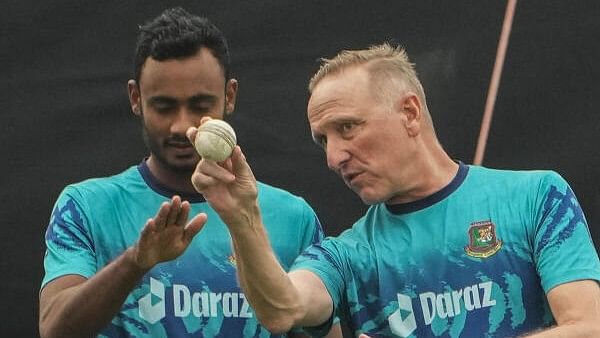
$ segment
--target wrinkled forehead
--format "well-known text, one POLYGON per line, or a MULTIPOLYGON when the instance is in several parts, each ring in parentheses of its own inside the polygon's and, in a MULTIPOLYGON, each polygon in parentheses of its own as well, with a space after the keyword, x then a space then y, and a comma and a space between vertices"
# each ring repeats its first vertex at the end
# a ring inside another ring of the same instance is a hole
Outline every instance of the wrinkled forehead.
POLYGON ((327 75, 321 79, 318 83, 316 83, 309 98, 307 109, 309 116, 313 110, 318 110, 324 106, 326 106, 332 102, 342 102, 355 100, 357 94, 368 92, 370 81, 369 73, 365 70, 359 67, 352 67, 327 75))

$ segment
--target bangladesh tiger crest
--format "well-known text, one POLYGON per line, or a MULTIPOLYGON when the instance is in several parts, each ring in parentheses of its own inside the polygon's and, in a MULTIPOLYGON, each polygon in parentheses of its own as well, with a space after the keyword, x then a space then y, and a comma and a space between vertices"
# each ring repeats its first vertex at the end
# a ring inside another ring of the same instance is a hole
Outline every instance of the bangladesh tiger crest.
POLYGON ((469 245, 465 247, 465 252, 470 256, 480 258, 487 258, 499 251, 502 246, 502 241, 497 238, 495 230, 495 225, 490 221, 483 221, 477 222, 471 224, 468 231, 469 237, 469 245))

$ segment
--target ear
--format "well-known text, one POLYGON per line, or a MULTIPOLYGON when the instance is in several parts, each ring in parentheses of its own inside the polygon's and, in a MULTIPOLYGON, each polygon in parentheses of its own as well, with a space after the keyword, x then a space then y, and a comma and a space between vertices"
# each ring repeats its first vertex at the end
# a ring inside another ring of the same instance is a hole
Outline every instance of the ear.
POLYGON ((141 114, 141 96, 140 89, 135 80, 129 80, 127 84, 130 104, 132 111, 135 115, 140 116, 141 114))
POLYGON ((238 82, 237 80, 232 78, 227 81, 225 89, 225 111, 226 115, 230 114, 234 111, 235 107, 236 100, 238 88, 238 82))
POLYGON ((409 92, 401 97, 396 104, 396 111, 401 112, 405 115, 405 125, 407 132, 410 136, 415 136, 419 134, 421 129, 421 120, 423 116, 422 105, 419 98, 414 92, 409 92))

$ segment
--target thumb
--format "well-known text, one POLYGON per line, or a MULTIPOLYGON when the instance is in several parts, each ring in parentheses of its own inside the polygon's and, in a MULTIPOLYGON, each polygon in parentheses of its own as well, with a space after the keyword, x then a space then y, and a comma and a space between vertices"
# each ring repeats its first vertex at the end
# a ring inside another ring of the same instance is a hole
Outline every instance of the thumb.
POLYGON ((200 213, 194 217, 184 228, 184 232, 183 236, 189 244, 193 239, 200 231, 207 222, 207 213, 200 213))

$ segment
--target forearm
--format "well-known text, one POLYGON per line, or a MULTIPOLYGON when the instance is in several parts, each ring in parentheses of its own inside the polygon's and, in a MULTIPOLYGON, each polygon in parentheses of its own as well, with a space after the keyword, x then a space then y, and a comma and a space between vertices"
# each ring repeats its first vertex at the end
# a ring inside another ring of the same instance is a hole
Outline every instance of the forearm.
POLYGON ((304 308, 299 296, 298 291, 278 261, 271 247, 263 226, 258 208, 253 208, 252 212, 243 219, 240 223, 230 227, 235 255, 239 281, 259 320, 265 326, 272 332, 285 332, 297 324, 298 320, 304 316, 304 308))
MULTIPOLYGON (((132 249, 128 249, 120 256, 89 279, 79 284, 60 291, 48 299, 42 299, 40 309, 40 332, 43 337, 87 337, 96 335, 101 329, 107 325, 118 312, 127 296, 138 283, 147 271, 137 266, 132 257, 132 249)), ((50 284, 45 287, 52 287, 50 284)))
POLYGON ((549 291, 547 295, 550 306, 557 324, 554 328, 532 333, 525 337, 536 338, 557 338, 564 337, 575 338, 600 337, 600 289, 596 280, 580 280, 559 285, 549 291))

